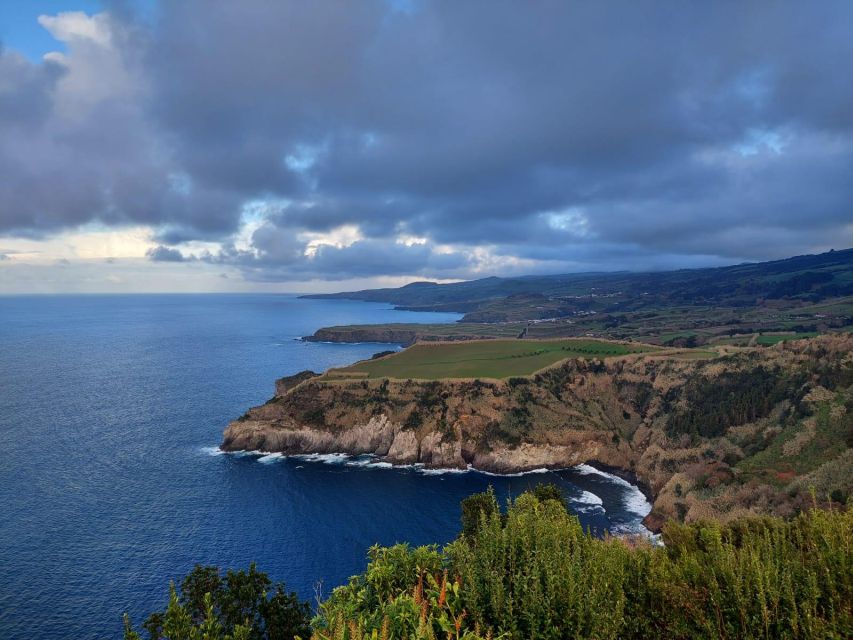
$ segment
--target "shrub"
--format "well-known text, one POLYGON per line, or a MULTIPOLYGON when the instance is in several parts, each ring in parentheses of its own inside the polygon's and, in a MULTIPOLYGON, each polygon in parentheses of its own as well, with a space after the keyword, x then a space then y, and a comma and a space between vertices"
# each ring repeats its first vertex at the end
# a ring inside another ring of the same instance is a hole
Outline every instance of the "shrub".
POLYGON ((562 490, 555 484, 551 483, 536 484, 530 492, 541 502, 545 502, 547 500, 555 500, 565 506, 565 497, 562 490))
POLYGON ((406 429, 413 430, 418 428, 423 424, 423 419, 421 414, 418 409, 414 409, 409 413, 403 426, 406 429))
POLYGON ((597 539, 583 531, 579 521, 556 500, 551 489, 540 489, 541 501, 534 490, 517 498, 502 516, 492 493, 479 494, 463 501, 463 535, 440 552, 435 547, 371 549, 369 570, 335 591, 315 622, 316 640, 374 638, 504 638, 510 640, 581 638, 617 639, 680 638, 843 638, 853 633, 853 512, 809 511, 788 522, 770 517, 738 520, 726 525, 716 523, 668 524, 664 530, 665 548, 642 543, 629 545, 616 538, 597 539))
MULTIPOLYGON (((789 521, 770 517, 741 519, 728 524, 701 522, 689 524, 668 523, 664 529, 664 547, 612 538, 597 539, 583 530, 577 518, 567 512, 556 487, 543 485, 521 495, 501 514, 492 491, 472 496, 462 502, 463 535, 440 550, 436 545, 413 548, 405 544, 370 548, 368 569, 331 593, 312 622, 314 640, 444 639, 467 640, 560 640, 566 638, 626 639, 669 638, 817 639, 853 637, 853 511, 807 511, 789 521)), ((251 638, 307 638, 307 606, 278 586, 269 598, 270 579, 254 570, 221 576, 215 568, 198 567, 182 584, 180 595, 172 588, 168 609, 149 618, 153 638, 175 640, 247 640, 251 638)), ((127 622, 125 640, 140 640, 127 622)))
MULTIPOLYGON (((227 571, 223 576, 217 567, 197 565, 181 584, 179 592, 171 584, 169 603, 164 611, 152 613, 143 625, 151 640, 194 640, 199 637, 208 640, 289 640, 295 636, 310 637, 310 605, 299 600, 295 593, 288 593, 282 583, 273 583, 265 573, 259 572, 252 563, 247 571, 227 571)), ((125 615, 125 640, 136 640, 140 637, 132 628, 129 619, 125 615)))
POLYGON ((461 502, 461 512, 462 534, 469 537, 475 535, 483 522, 487 520, 493 513, 499 513, 498 504, 491 486, 488 491, 470 496, 461 502))
POLYGON ((326 424, 325 411, 322 407, 315 407, 304 411, 300 420, 305 424, 323 426, 326 424))

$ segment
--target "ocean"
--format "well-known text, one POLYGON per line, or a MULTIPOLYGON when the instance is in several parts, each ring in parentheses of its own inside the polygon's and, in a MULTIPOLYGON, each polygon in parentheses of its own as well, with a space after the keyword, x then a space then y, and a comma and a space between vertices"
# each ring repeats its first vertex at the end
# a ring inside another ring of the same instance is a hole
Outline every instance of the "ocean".
POLYGON ((291 295, 0 296, 0 618, 2 640, 121 638, 121 614, 128 612, 136 624, 166 604, 169 580, 179 580, 197 563, 244 569, 251 562, 307 599, 329 591, 366 567, 366 549, 373 544, 449 542, 459 531, 459 500, 492 485, 502 501, 541 481, 561 484, 583 524, 596 532, 637 530, 649 506, 637 488, 588 467, 510 477, 392 467, 369 457, 323 456, 288 458, 258 454, 223 454, 216 449, 226 423, 272 396, 274 379, 309 368, 317 371, 363 359, 389 346, 376 344, 343 345, 301 342, 298 338, 326 325, 380 322, 453 322, 457 314, 394 311, 388 305, 338 300, 303 300, 291 295))

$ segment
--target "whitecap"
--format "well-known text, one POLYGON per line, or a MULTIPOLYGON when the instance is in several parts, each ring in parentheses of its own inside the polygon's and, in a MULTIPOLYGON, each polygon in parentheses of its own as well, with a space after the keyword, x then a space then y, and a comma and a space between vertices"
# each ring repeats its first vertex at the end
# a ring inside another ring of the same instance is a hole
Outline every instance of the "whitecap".
POLYGON ((547 468, 538 468, 530 470, 511 473, 498 473, 474 469, 475 468, 469 466, 470 469, 484 475, 496 477, 521 477, 527 475, 543 474, 551 472, 551 470, 547 468))
POLYGON ((201 447, 200 450, 204 454, 212 456, 218 456, 227 453, 218 447, 213 447, 207 446, 205 447, 201 447))
POLYGON ((327 464, 343 464, 350 456, 343 453, 330 453, 326 454, 295 454, 288 457, 290 457, 298 460, 302 460, 310 462, 321 462, 327 464))
POLYGON ((569 500, 572 510, 578 513, 587 514, 595 513, 600 514, 605 514, 606 512, 602 499, 594 493, 582 490, 580 496, 570 496, 569 500))
POLYGON ((622 495, 622 500, 624 508, 631 513, 642 518, 649 514, 652 508, 651 504, 641 490, 636 486, 616 475, 595 468, 586 464, 581 464, 573 468, 582 475, 597 475, 606 478, 615 484, 618 484, 626 489, 622 495))
POLYGON ((466 468, 430 468, 422 466, 415 468, 417 472, 423 475, 432 475, 461 474, 467 473, 472 470, 470 467, 466 468))
POLYGON ((207 446, 199 448, 203 454, 215 457, 218 456, 224 455, 237 458, 251 456, 262 456, 269 452, 267 452, 242 450, 230 451, 223 450, 218 447, 207 446))
POLYGON ((263 464, 268 464, 276 462, 284 457, 281 453, 275 452, 261 456, 257 461, 263 464))
POLYGON ((572 498, 573 501, 579 503, 586 505, 603 507, 603 502, 602 498, 595 494, 588 491, 582 490, 581 496, 572 498))
POLYGON ((347 466, 366 468, 390 468, 394 466, 392 463, 377 459, 376 455, 366 454, 347 459, 344 464, 347 466))

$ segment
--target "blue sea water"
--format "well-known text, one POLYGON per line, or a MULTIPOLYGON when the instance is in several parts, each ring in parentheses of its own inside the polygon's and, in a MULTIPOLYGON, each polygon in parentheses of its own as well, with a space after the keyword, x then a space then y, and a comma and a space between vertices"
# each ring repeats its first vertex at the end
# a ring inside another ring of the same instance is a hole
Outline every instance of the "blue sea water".
POLYGON ((313 598, 318 583, 325 594, 365 567, 365 550, 373 544, 448 542, 458 532, 459 500, 492 484, 501 497, 519 493, 535 482, 558 482, 564 487, 583 523, 597 530, 634 528, 647 506, 641 495, 625 483, 587 468, 500 478, 476 472, 443 474, 408 468, 387 468, 367 458, 286 459, 275 456, 219 454, 216 449, 226 423, 272 395, 274 378, 308 368, 320 370, 370 356, 388 345, 336 345, 300 342, 297 338, 327 325, 378 322, 451 322, 459 316, 395 311, 385 305, 335 300, 305 300, 283 295, 173 295, 95 296, 0 296, 0 636, 3 640, 119 638, 123 611, 140 623, 146 614, 165 605, 169 579, 179 580, 196 562, 243 569, 251 562, 306 598, 313 598))

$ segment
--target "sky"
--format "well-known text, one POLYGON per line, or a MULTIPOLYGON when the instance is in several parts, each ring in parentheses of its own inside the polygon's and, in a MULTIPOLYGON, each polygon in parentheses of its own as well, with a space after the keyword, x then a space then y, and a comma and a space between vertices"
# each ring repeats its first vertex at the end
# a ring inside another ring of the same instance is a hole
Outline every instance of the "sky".
POLYGON ((0 293, 207 291, 326 291, 505 275, 700 267, 779 258, 853 247, 853 2, 844 1, 751 3, 363 0, 180 0, 5 0, 0 3, 0 293))

